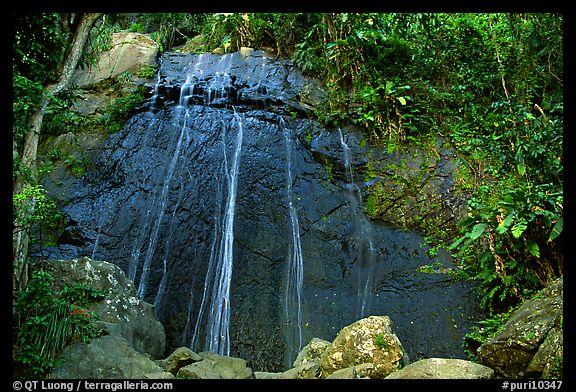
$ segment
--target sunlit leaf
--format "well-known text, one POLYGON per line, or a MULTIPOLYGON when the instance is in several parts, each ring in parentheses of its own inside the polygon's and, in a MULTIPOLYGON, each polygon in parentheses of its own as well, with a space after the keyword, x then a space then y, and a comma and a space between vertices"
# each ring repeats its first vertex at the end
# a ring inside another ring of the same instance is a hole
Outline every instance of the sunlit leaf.
POLYGON ((475 240, 481 236, 487 227, 489 225, 485 223, 479 223, 474 226, 472 230, 469 234, 470 239, 475 240))
POLYGON ((511 231, 514 238, 519 238, 524 231, 526 230, 527 226, 526 222, 524 221, 519 221, 512 227, 511 231))
POLYGON ((393 83, 389 81, 386 81, 385 92, 386 95, 389 95, 392 91, 393 87, 393 83))
POLYGON ((522 176, 524 176, 526 169, 523 163, 518 163, 517 167, 518 173, 522 176))
POLYGON ((399 97, 397 98, 399 102, 403 105, 406 105, 406 99, 403 97, 399 97))
POLYGON ((464 237, 461 237, 452 243, 447 249, 449 251, 451 251, 457 248, 462 242, 467 237, 463 236, 464 237))
POLYGON ((553 228, 550 234, 548 241, 552 241, 556 239, 561 233, 563 229, 563 218, 561 217, 556 223, 553 228))
POLYGON ((529 241, 527 245, 529 252, 534 256, 539 258, 540 257, 540 253, 539 248, 536 242, 532 241, 529 241))
POLYGON ((513 210, 502 222, 500 222, 496 230, 497 234, 504 234, 508 229, 511 225, 513 221, 515 213, 513 210))

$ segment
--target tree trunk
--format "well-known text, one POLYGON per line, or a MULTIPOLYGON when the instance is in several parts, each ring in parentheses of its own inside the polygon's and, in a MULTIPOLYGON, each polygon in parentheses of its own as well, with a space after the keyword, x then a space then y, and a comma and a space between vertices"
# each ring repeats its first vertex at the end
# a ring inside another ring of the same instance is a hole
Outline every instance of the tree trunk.
MULTIPOLYGON (((51 98, 67 88, 75 69, 82 54, 91 29, 94 24, 102 14, 100 13, 90 13, 83 16, 73 37, 70 49, 65 59, 60 68, 58 81, 54 84, 47 87, 43 94, 41 103, 37 112, 31 117, 29 130, 25 136, 24 146, 22 156, 22 164, 30 169, 31 174, 35 179, 37 176, 36 159, 42 124, 44 115, 51 98)), ((16 292, 25 288, 27 281, 27 257, 29 241, 29 236, 27 231, 19 230, 13 234, 13 290, 16 292)), ((16 181, 13 191, 14 194, 19 193, 22 189, 24 185, 24 179, 21 175, 16 181)))

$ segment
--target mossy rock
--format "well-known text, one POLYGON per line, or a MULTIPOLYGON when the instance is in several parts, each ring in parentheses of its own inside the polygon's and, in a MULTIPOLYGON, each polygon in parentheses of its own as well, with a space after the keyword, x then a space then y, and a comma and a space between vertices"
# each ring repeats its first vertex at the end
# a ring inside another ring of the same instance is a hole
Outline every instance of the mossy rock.
POLYGON ((180 347, 175 350, 170 356, 163 361, 163 367, 166 372, 170 372, 171 374, 176 375, 181 368, 190 364, 204 360, 198 354, 189 349, 185 347, 180 347))
POLYGON ((342 329, 332 343, 323 354, 320 361, 321 375, 325 377, 338 370, 365 363, 373 363, 374 367, 370 373, 370 378, 383 378, 402 366, 404 354, 404 350, 397 336, 393 333, 391 320, 386 316, 371 316, 360 320, 342 329))
POLYGON ((389 375, 386 379, 492 379, 494 376, 494 371, 488 367, 464 360, 458 359, 432 358, 428 358, 413 363, 389 375))
POLYGON ((551 369, 555 357, 560 356, 562 344, 560 327, 563 313, 563 279, 559 278, 532 299, 525 302, 515 311, 511 315, 501 332, 486 341, 478 350, 478 362, 495 370, 496 374, 508 378, 518 378, 527 377, 529 372, 532 376, 537 376, 547 368, 551 369))
POLYGON ((319 362, 322 355, 330 345, 331 343, 327 341, 317 338, 313 338, 300 352, 297 357, 293 364, 294 368, 308 362, 319 362))

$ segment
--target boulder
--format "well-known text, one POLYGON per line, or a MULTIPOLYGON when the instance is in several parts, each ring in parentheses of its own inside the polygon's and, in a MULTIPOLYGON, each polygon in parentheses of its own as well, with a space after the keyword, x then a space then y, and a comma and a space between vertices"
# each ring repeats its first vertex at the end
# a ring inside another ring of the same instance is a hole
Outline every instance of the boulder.
POLYGON ((319 365, 315 362, 307 362, 286 371, 280 374, 278 378, 281 379, 313 379, 318 378, 317 376, 319 372, 319 365))
POLYGON ((550 369, 562 359, 562 338, 561 329, 563 309, 563 279, 559 278, 536 295, 533 299, 526 301, 515 311, 511 315, 503 330, 482 344, 478 350, 478 362, 493 369, 497 375, 507 378, 518 378, 525 377, 530 373, 532 377, 537 376, 546 368, 550 369), (560 327, 555 332, 554 327, 560 327))
POLYGON ((157 372, 155 373, 150 373, 145 375, 144 378, 145 379, 174 379, 175 377, 172 373, 166 372, 157 372))
POLYGON ((104 261, 92 260, 86 257, 69 260, 52 260, 47 262, 46 270, 51 272, 56 285, 73 284, 82 283, 105 293, 105 298, 91 306, 89 310, 94 311, 99 321, 98 325, 113 336, 125 338, 130 345, 138 352, 148 354, 155 359, 163 356, 165 348, 165 334, 164 327, 157 319, 152 305, 138 298, 133 284, 118 266, 104 261))
POLYGON ((257 379, 275 379, 279 378, 282 373, 266 372, 254 372, 254 378, 257 379))
POLYGON ((153 40, 144 34, 127 32, 112 33, 111 48, 100 55, 97 64, 91 66, 84 70, 76 70, 73 79, 75 85, 79 87, 86 87, 96 84, 102 80, 115 77, 127 71, 132 73, 136 73, 141 69, 154 63, 158 50, 158 44, 153 40))
POLYGON ((563 318, 561 318, 559 325, 552 328, 534 356, 530 362, 526 370, 526 376, 533 378, 540 377, 546 379, 555 379, 562 378, 563 356, 563 339, 562 322, 563 318))
POLYGON ((317 338, 313 338, 300 352, 294 362, 292 366, 296 367, 305 363, 310 362, 319 362, 322 355, 330 345, 331 343, 327 341, 317 338))
MULTIPOLYGON (((203 361, 191 364, 180 368, 177 374, 177 379, 224 379, 222 372, 216 369, 217 365, 214 361, 204 360, 203 361)), ((233 376, 228 378, 234 378, 233 376)))
POLYGON ((97 94, 84 91, 78 94, 76 100, 70 110, 79 114, 84 115, 94 115, 98 113, 103 113, 110 104, 112 100, 112 98, 103 93, 97 94))
POLYGON ((116 336, 103 336, 92 340, 87 344, 79 342, 66 347, 61 354, 62 363, 52 370, 51 378, 56 379, 122 379, 131 378, 140 379, 152 374, 162 374, 162 369, 149 358, 133 349, 126 339, 116 336))
POLYGON ((163 367, 166 372, 169 372, 174 375, 178 374, 179 369, 190 364, 204 360, 201 356, 189 349, 185 347, 180 347, 173 352, 170 356, 163 361, 163 367))
POLYGON ((375 366, 371 363, 362 363, 364 364, 357 365, 342 369, 338 370, 326 377, 328 379, 362 379, 371 378, 369 377, 375 366))
POLYGON ((251 368, 247 367, 244 359, 222 356, 212 353, 203 352, 199 354, 204 360, 190 364, 179 369, 177 373, 177 378, 192 379, 250 379, 254 378, 254 374, 251 368))
POLYGON ((432 358, 420 360, 390 374, 386 379, 492 379, 494 376, 494 371, 488 367, 464 360, 458 359, 432 358))
POLYGON ((391 320, 386 316, 370 316, 345 327, 341 330, 332 343, 323 354, 320 361, 321 374, 326 377, 338 370, 365 363, 373 363, 374 367, 371 372, 370 378, 383 378, 400 367, 404 356, 404 350, 397 336, 393 333, 391 320))

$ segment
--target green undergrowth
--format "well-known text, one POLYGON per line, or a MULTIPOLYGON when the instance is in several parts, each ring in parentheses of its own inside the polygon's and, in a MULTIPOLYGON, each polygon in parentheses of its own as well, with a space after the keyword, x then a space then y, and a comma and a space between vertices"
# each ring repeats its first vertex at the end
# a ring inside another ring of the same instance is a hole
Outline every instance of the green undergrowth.
POLYGON ((19 377, 32 378, 45 378, 54 366, 59 365, 58 355, 65 346, 77 341, 87 342, 92 338, 100 336, 102 332, 94 323, 95 317, 94 313, 87 310, 89 304, 104 299, 104 293, 82 284, 66 285, 59 289, 54 288, 53 279, 50 273, 43 271, 37 271, 33 275, 25 291, 18 296, 14 310, 14 334, 13 357, 15 365, 15 372, 19 377))

